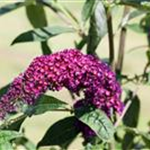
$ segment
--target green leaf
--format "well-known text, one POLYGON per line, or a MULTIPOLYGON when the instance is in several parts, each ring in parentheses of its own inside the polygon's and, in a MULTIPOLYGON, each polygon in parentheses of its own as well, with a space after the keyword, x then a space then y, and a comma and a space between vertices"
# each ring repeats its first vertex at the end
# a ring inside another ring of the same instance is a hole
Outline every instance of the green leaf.
POLYGON ((5 86, 0 89, 0 99, 3 95, 3 93, 4 95, 7 91, 10 85, 11 84, 9 84, 5 86))
POLYGON ((33 3, 33 4, 26 6, 26 13, 28 18, 30 22, 34 28, 41 28, 45 26, 47 26, 47 22, 45 12, 43 7, 44 6, 38 3, 33 3))
POLYGON ((39 41, 37 42, 47 41, 48 39, 63 33, 74 32, 74 29, 68 27, 54 26, 53 27, 49 27, 37 28, 38 29, 28 31, 21 34, 13 41, 11 45, 12 45, 19 43, 28 42, 32 42, 39 41))
POLYGON ((134 24, 128 24, 125 26, 129 29, 130 29, 135 32, 140 33, 145 33, 144 29, 138 24, 136 23, 132 23, 134 24))
POLYGON ((44 55, 51 54, 52 54, 52 51, 49 46, 47 41, 43 41, 45 42, 41 42, 41 46, 42 52, 44 55))
POLYGON ((0 145, 4 143, 6 143, 14 139, 19 138, 24 136, 22 134, 15 131, 7 130, 1 130, 0 133, 0 145))
POLYGON ((134 10, 130 12, 129 15, 129 20, 136 19, 134 18, 138 17, 142 15, 145 15, 146 12, 144 11, 138 10, 134 10))
POLYGON ((82 11, 82 18, 83 22, 86 22, 91 16, 93 12, 94 6, 96 2, 96 0, 86 0, 86 2, 84 4, 82 11))
POLYGON ((132 149, 133 147, 133 142, 135 135, 134 135, 131 133, 126 133, 124 136, 122 143, 122 148, 123 150, 132 149))
POLYGON ((89 54, 95 54, 95 51, 97 47, 101 40, 107 32, 107 19, 105 9, 102 2, 100 1, 99 1, 96 6, 95 10, 90 19, 90 26, 88 35, 87 52, 89 54))
POLYGON ((150 1, 148 0, 120 0, 119 2, 120 4, 132 6, 137 8, 140 9, 148 10, 149 12, 150 6, 150 1))
POLYGON ((0 16, 1 16, 10 12, 19 8, 23 7, 25 4, 24 2, 16 2, 18 3, 14 3, 6 5, 2 7, 0 7, 0 16))
POLYGON ((130 98, 125 100, 125 103, 130 100, 131 100, 131 104, 126 113, 123 119, 124 126, 125 125, 131 127, 137 127, 139 119, 140 109, 140 100, 138 96, 136 94, 134 97, 132 91, 130 91, 131 96, 130 97, 130 98))
POLYGON ((21 117, 16 119, 17 120, 13 119, 13 122, 8 125, 4 126, 3 130, 10 130, 19 131, 22 124, 26 118, 27 116, 25 116, 25 115, 21 117))
POLYGON ((59 100, 56 98, 51 96, 43 95, 42 97, 38 99, 36 104, 32 106, 29 107, 25 113, 29 115, 37 115, 42 114, 48 111, 55 111, 61 109, 65 109, 67 104, 68 103, 62 102, 64 101, 59 100))
POLYGON ((143 133, 142 131, 141 135, 143 140, 147 147, 148 148, 150 148, 150 134, 146 133, 143 133))
MULTIPOLYGON (((125 125, 129 127, 135 127, 133 128, 137 127, 139 119, 140 109, 140 101, 138 96, 137 95, 133 95, 133 92, 132 91, 128 91, 128 94, 126 99, 125 102, 126 103, 131 100, 131 104, 126 113, 123 119, 124 126, 125 125)), ((133 147, 133 142, 135 135, 131 134, 133 133, 127 132, 124 136, 122 144, 122 147, 124 150, 133 148, 132 145, 133 147)))
POLYGON ((77 136, 79 132, 76 127, 75 125, 76 119, 74 116, 70 116, 72 117, 68 117, 57 122, 52 125, 48 130, 40 142, 39 142, 37 147, 46 146, 57 145, 61 147, 61 148, 65 148, 66 149, 76 137, 77 136))
POLYGON ((124 27, 129 24, 127 23, 133 19, 135 19, 135 18, 145 14, 147 12, 139 10, 138 10, 134 10, 132 11, 125 15, 125 16, 122 20, 120 26, 120 27, 124 27))
POLYGON ((77 109, 75 113, 77 118, 82 122, 89 126, 97 135, 99 138, 105 141, 108 141, 112 139, 114 134, 114 128, 112 123, 109 118, 108 118, 104 112, 99 109, 94 110, 90 110, 90 108, 85 107, 81 107, 77 109))
POLYGON ((7 142, 5 143, 0 144, 0 150, 14 150, 14 149, 11 144, 12 143, 7 142))

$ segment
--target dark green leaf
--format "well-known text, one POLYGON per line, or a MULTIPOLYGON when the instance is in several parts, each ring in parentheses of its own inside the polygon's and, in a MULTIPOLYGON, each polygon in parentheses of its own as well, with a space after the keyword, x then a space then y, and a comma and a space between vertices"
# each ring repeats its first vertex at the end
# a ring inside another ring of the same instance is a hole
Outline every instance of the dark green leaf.
POLYGON ((44 55, 51 54, 52 54, 52 51, 49 46, 47 41, 43 41, 45 42, 41 42, 41 46, 42 52, 44 55))
POLYGON ((19 8, 20 8, 26 4, 23 2, 16 2, 18 3, 14 3, 6 5, 0 8, 0 16, 8 13, 19 8))
POLYGON ((142 131, 141 135, 144 142, 149 149, 150 147, 150 134, 148 133, 143 133, 142 131))
POLYGON ((93 110, 91 112, 90 108, 84 107, 82 107, 77 109, 75 115, 76 113, 76 116, 79 120, 87 125, 96 133, 99 138, 105 141, 108 141, 112 139, 114 134, 114 128, 112 123, 108 117, 107 118, 106 114, 99 109, 93 110))
POLYGON ((26 118, 26 116, 21 116, 23 117, 16 119, 18 120, 13 119, 13 122, 3 128, 4 129, 6 130, 10 130, 19 131, 22 124, 26 118))
POLYGON ((105 9, 102 2, 100 0, 96 7, 94 12, 91 17, 90 22, 90 26, 88 36, 87 52, 89 54, 95 54, 95 51, 99 43, 103 37, 107 32, 107 21, 105 9))
POLYGON ((37 41, 41 42, 43 41, 47 41, 48 39, 63 33, 74 32, 74 29, 68 27, 54 26, 53 27, 49 27, 37 28, 38 29, 28 31, 21 34, 13 41, 11 45, 18 44, 16 43, 29 42, 33 42, 37 41))
POLYGON ((132 91, 131 93, 131 97, 128 99, 126 99, 125 103, 130 100, 131 100, 131 104, 126 113, 123 119, 123 123, 127 126, 132 127, 137 127, 139 118, 140 110, 140 101, 138 96, 136 94, 134 97, 132 91))
POLYGON ((140 33, 144 33, 146 32, 142 29, 144 28, 141 28, 139 24, 135 23, 131 24, 129 24, 126 26, 129 30, 130 29, 135 32, 140 33))
POLYGON ((120 4, 132 6, 137 8, 140 9, 148 10, 149 12, 150 6, 150 1, 148 0, 120 0, 119 2, 120 4))
MULTIPOLYGON (((126 113, 123 119, 124 126, 125 125, 129 127, 135 127, 133 128, 137 127, 139 119, 140 109, 140 101, 138 96, 137 95, 133 95, 133 92, 132 91, 128 91, 127 100, 126 98, 125 103, 131 100, 131 104, 126 113)), ((124 150, 133 148, 132 145, 133 147, 133 142, 135 135, 133 133, 127 132, 124 137, 122 144, 122 147, 124 150)))
POLYGON ((75 125, 76 119, 73 115, 72 117, 68 117, 57 122, 50 127, 42 139, 38 144, 38 147, 44 146, 57 145, 63 148, 67 148, 76 137, 77 136, 79 132, 76 127, 75 125))
POLYGON ((85 22, 90 18, 93 12, 95 3, 96 3, 96 0, 86 0, 86 2, 84 4, 82 11, 82 20, 85 22))
POLYGON ((1 130, 0 133, 0 145, 4 143, 6 143, 14 139, 19 138, 23 136, 22 134, 15 131, 5 130, 1 130))
POLYGON ((47 26, 47 22, 45 12, 43 7, 44 6, 38 3, 33 3, 33 4, 26 6, 26 13, 28 18, 30 22, 34 28, 41 28, 45 26, 47 26))
POLYGON ((14 149, 11 144, 12 143, 7 142, 5 143, 0 144, 0 150, 14 150, 14 149))
POLYGON ((133 140, 135 136, 131 133, 126 133, 124 136, 122 143, 122 150, 132 149, 133 147, 133 140))
POLYGON ((35 105, 31 106, 27 109, 26 114, 31 115, 38 115, 44 113, 48 111, 55 111, 59 109, 65 109, 67 104, 67 103, 64 102, 59 100, 56 98, 51 96, 43 95, 37 102, 35 105))
POLYGON ((0 97, 1 99, 2 95, 6 93, 10 85, 11 84, 9 84, 5 86, 0 89, 0 97))

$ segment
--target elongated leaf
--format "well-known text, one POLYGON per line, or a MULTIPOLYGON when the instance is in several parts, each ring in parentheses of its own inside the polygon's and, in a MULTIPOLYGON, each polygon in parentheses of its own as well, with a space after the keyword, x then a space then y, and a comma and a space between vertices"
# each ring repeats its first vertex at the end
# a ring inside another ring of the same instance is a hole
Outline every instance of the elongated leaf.
POLYGON ((1 130, 0 133, 0 145, 4 143, 6 143, 14 139, 19 138, 23 136, 22 134, 15 131, 5 130, 1 130))
POLYGON ((30 22, 34 28, 41 28, 45 26, 47 26, 47 22, 45 12, 43 7, 44 6, 38 3, 33 3, 33 4, 26 6, 26 13, 28 18, 30 22))
POLYGON ((99 43, 103 37, 107 32, 107 21, 105 9, 102 2, 100 0, 97 4, 97 5, 94 12, 91 17, 90 22, 89 34, 88 38, 87 53, 90 54, 94 54, 97 47, 99 43))
POLYGON ((135 18, 145 14, 146 12, 145 11, 137 10, 133 10, 133 11, 129 13, 129 20, 135 19, 135 18))
POLYGON ((66 108, 67 103, 64 102, 59 100, 58 99, 51 96, 43 95, 38 101, 35 105, 31 106, 27 109, 26 114, 31 115, 38 115, 44 113, 48 111, 54 111, 54 110, 56 111, 58 109, 62 109, 66 108))
POLYGON ((145 33, 144 29, 141 28, 139 24, 135 23, 133 24, 129 24, 126 26, 129 30, 130 29, 135 32, 140 33, 145 33))
POLYGON ((86 0, 86 2, 84 4, 82 11, 82 20, 85 22, 90 18, 93 12, 95 3, 96 3, 96 0, 86 0))
MULTIPOLYGON (((131 127, 137 127, 139 119, 140 109, 140 101, 138 96, 137 95, 135 96, 134 97, 132 91, 129 91, 128 96, 127 94, 128 98, 126 99, 126 103, 128 100, 132 100, 132 102, 123 119, 123 122, 126 126, 131 127)), ((124 137, 122 144, 122 146, 123 150, 130 149, 134 148, 131 146, 133 146, 133 142, 135 135, 134 135, 131 133, 127 132, 124 137)))
POLYGON ((41 42, 43 41, 47 41, 48 39, 60 34, 65 33, 71 32, 75 31, 71 28, 67 27, 56 26, 52 26, 54 27, 46 27, 40 28, 33 30, 28 31, 21 34, 13 41, 11 45, 18 44, 16 43, 29 42, 33 42, 37 41, 41 42))
POLYGON ((105 141, 108 141, 112 139, 114 134, 114 128, 112 123, 106 115, 106 114, 99 109, 98 109, 91 111, 90 108, 83 107, 76 109, 76 116, 79 120, 87 125, 96 133, 99 138, 105 141))
POLYGON ((12 147, 11 143, 7 142, 5 143, 0 144, 0 150, 14 150, 13 145, 12 147))
POLYGON ((66 149, 75 138, 78 134, 79 132, 76 127, 75 125, 76 119, 76 118, 72 116, 73 117, 68 117, 57 122, 50 127, 42 139, 38 144, 38 147, 44 146, 57 145, 61 147, 66 149))
POLYGON ((127 5, 135 7, 139 9, 149 10, 150 8, 150 1, 148 0, 120 0, 119 3, 125 5, 127 5))
POLYGON ((139 118, 140 110, 140 100, 138 96, 137 95, 133 97, 133 99, 131 95, 131 99, 128 100, 132 100, 132 102, 123 119, 123 123, 127 126, 132 127, 137 127, 139 118))
POLYGON ((133 147, 133 141, 134 137, 136 136, 131 133, 126 133, 124 136, 122 143, 122 150, 132 149, 133 147))
POLYGON ((22 116, 21 118, 17 119, 18 120, 13 119, 13 122, 10 124, 6 126, 4 126, 3 130, 10 130, 19 131, 22 124, 26 118, 28 116, 22 116))
POLYGON ((16 2, 18 3, 14 3, 6 5, 2 7, 0 7, 0 16, 1 16, 10 12, 19 8, 23 7, 25 4, 24 2, 16 2))
POLYGON ((135 18, 145 14, 147 12, 139 10, 138 10, 134 10, 132 11, 125 15, 125 16, 122 20, 120 24, 120 27, 126 27, 124 26, 128 25, 129 21, 133 20, 131 19, 135 19, 135 18))

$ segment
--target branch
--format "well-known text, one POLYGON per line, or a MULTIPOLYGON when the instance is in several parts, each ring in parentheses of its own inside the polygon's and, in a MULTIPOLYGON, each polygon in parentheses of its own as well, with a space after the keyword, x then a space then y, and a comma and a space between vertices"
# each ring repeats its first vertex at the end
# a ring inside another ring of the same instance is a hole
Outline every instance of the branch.
MULTIPOLYGON (((119 49, 118 58, 116 66, 116 72, 119 74, 121 74, 122 70, 123 63, 124 57, 125 44, 126 40, 126 36, 127 30, 125 26, 123 26, 121 30, 120 36, 119 49)), ((125 6, 124 10, 123 19, 129 12, 129 7, 127 6, 125 6)))
POLYGON ((109 47, 109 60, 110 66, 111 66, 113 71, 115 71, 115 54, 114 45, 113 30, 112 17, 110 11, 109 12, 108 8, 106 8, 107 17, 107 21, 108 33, 109 47))

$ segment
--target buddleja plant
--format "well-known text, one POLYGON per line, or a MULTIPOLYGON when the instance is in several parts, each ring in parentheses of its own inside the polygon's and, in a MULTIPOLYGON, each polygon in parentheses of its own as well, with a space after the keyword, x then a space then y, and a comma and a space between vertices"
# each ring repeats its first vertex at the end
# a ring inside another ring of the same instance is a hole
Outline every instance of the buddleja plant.
POLYGON ((130 82, 137 84, 149 84, 150 76, 149 70, 150 62, 150 2, 146 0, 83 0, 84 4, 82 10, 81 21, 67 8, 58 0, 25 0, 9 4, 0 8, 0 16, 22 7, 25 7, 26 14, 29 21, 33 26, 33 30, 27 31, 19 35, 12 41, 11 45, 26 42, 40 42, 41 48, 43 55, 35 58, 26 70, 19 75, 9 84, 0 89, 0 117, 1 121, 0 130, 0 150, 11 150, 16 149, 20 146, 27 150, 32 150, 41 149, 45 146, 49 148, 55 146, 59 146, 59 149, 67 149, 78 135, 82 136, 84 140, 83 144, 84 150, 115 149, 146 149, 150 148, 150 134, 147 132, 139 131, 137 128, 140 109, 140 100, 136 92, 129 89, 125 89, 123 85, 130 82), (128 29, 145 34, 148 40, 147 53, 146 51, 147 61, 142 74, 136 75, 131 78, 122 73, 123 60, 125 47, 126 33, 128 29), (22 123, 29 117, 36 115, 40 115, 48 111, 66 111, 70 112, 70 116, 56 122, 50 127, 40 141, 37 141, 38 145, 34 145, 20 130, 22 123), (73 48, 69 49, 67 48, 56 53, 55 54, 48 44, 49 39, 58 35, 70 33, 70 32, 79 35, 80 41, 77 39, 73 48), (120 38, 118 56, 117 62, 114 57, 116 52, 114 46, 113 16, 112 12, 114 8, 124 6, 124 15, 118 26, 118 32, 120 32, 120 38), (64 99, 60 100, 45 93, 49 90, 52 91, 59 91, 65 87, 70 93, 72 97, 72 104, 68 104, 64 99), (45 11, 46 7, 55 13, 57 17, 64 22, 67 26, 49 26, 47 22, 45 11), (97 54, 99 44, 104 36, 108 36, 109 52, 109 56, 106 61, 97 54), (141 15, 142 19, 133 24, 129 21, 141 15), (122 91, 126 93, 125 99, 121 100, 122 91), (83 54, 82 49, 86 48, 86 54, 83 54))

